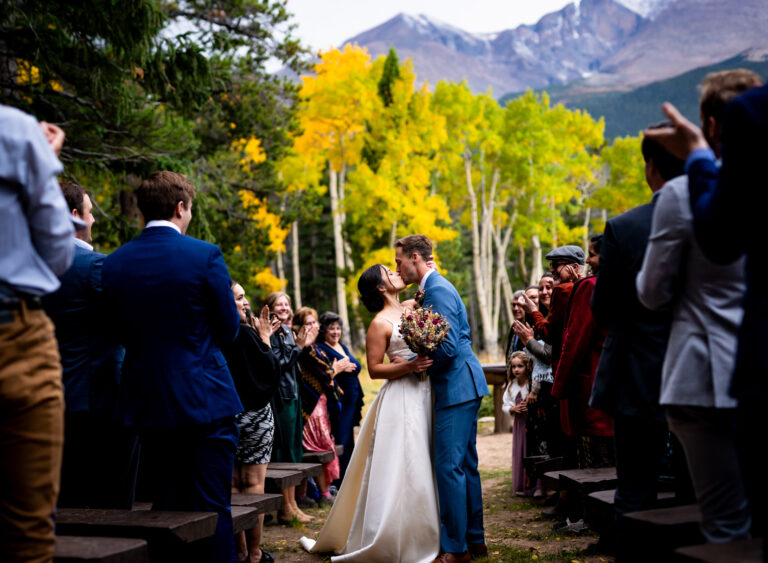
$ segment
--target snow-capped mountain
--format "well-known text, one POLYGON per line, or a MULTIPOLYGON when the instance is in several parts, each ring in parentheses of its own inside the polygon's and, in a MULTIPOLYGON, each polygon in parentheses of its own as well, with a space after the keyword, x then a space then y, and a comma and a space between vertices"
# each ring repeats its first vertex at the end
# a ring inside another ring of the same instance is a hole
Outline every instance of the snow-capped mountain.
POLYGON ((629 9, 648 19, 654 19, 656 15, 663 11, 667 7, 675 2, 677 0, 618 0, 616 1, 629 9))
POLYGON ((385 22, 346 41, 364 46, 374 56, 385 54, 392 45, 396 48, 401 59, 411 58, 420 82, 435 83, 439 80, 466 81, 474 91, 486 91, 490 86, 496 96, 529 88, 544 88, 580 80, 589 87, 612 88, 630 87, 673 76, 699 66, 715 63, 754 47, 768 47, 768 0, 580 0, 542 17, 537 23, 485 34, 473 34, 425 15, 400 14, 385 22))

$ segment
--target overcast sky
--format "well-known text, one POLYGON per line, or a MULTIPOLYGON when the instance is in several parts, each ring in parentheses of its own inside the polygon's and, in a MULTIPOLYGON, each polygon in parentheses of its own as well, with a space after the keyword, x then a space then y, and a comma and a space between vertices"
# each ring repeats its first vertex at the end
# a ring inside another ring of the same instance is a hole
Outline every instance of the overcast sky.
POLYGON ((386 21, 401 12, 412 14, 425 14, 470 32, 481 33, 495 32, 515 27, 523 23, 532 24, 545 14, 559 9, 568 4, 570 0, 288 0, 287 7, 298 26, 294 33, 307 45, 316 50, 342 46, 341 42, 386 21))

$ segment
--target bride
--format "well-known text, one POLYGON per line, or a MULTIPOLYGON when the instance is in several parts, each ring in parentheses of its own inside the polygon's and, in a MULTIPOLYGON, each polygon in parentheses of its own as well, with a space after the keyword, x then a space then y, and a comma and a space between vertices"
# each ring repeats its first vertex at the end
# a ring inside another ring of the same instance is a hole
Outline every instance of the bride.
POLYGON ((373 379, 386 379, 373 402, 364 421, 344 480, 327 520, 316 541, 302 537, 301 546, 314 553, 335 552, 332 562, 432 562, 440 553, 440 527, 437 494, 431 455, 432 399, 430 381, 420 382, 414 373, 425 371, 432 363, 432 359, 414 356, 400 336, 398 328, 404 307, 411 302, 400 304, 399 293, 406 287, 400 276, 385 266, 376 265, 365 271, 357 283, 365 308, 376 314, 367 332, 366 345, 369 374, 373 379), (385 352, 390 363, 384 364, 385 352))

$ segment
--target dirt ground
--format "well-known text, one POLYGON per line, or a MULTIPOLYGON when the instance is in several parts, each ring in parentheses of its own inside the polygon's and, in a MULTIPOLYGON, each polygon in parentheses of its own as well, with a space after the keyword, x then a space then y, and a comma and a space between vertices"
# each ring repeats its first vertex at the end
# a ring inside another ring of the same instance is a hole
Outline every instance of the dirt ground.
MULTIPOLYGON (((481 561, 496 562, 559 561, 577 563, 606 563, 611 559, 606 556, 585 556, 581 553, 588 544, 598 539, 592 534, 573 536, 552 532, 552 521, 541 517, 542 506, 530 500, 517 497, 512 493, 511 474, 511 434, 492 434, 492 422, 480 423, 477 443, 479 459, 479 466, 483 482, 485 528, 489 557, 481 561)), ((329 509, 308 509, 306 512, 316 517, 316 521, 304 526, 298 525, 294 526, 269 524, 265 526, 263 544, 266 550, 272 552, 277 561, 294 562, 328 562, 330 558, 303 552, 298 541, 302 536, 317 537, 329 509)))

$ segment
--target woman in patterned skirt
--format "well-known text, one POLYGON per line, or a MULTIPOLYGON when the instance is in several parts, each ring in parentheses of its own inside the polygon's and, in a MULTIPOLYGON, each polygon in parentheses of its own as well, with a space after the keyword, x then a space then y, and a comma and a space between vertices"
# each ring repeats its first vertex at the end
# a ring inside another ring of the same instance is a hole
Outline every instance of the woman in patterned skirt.
MULTIPOLYGON (((235 341, 222 348, 238 393, 245 410, 236 417, 239 430, 239 441, 235 459, 232 489, 233 493, 264 493, 266 470, 272 451, 275 427, 273 413, 270 403, 276 391, 280 373, 279 361, 271 351, 270 339, 273 329, 279 327, 279 320, 272 324, 269 319, 269 309, 265 305, 258 318, 251 315, 249 303, 241 286, 233 282, 232 289, 241 320, 240 330, 235 341)), ((259 525, 236 535, 238 561, 261 562, 274 562, 273 556, 260 548, 264 515, 259 515, 259 525)))

